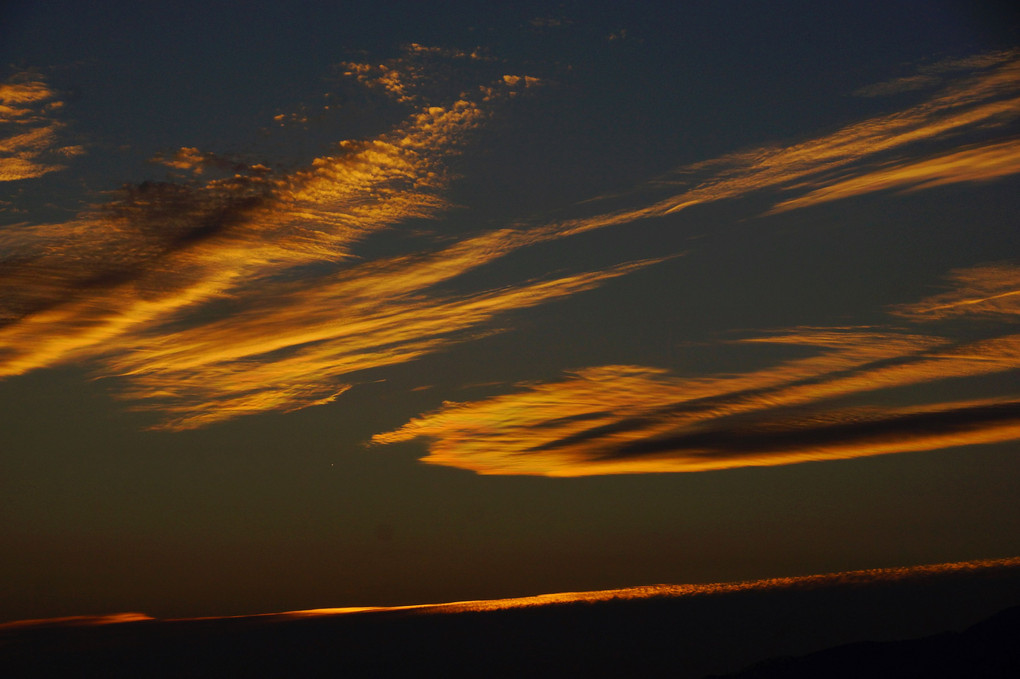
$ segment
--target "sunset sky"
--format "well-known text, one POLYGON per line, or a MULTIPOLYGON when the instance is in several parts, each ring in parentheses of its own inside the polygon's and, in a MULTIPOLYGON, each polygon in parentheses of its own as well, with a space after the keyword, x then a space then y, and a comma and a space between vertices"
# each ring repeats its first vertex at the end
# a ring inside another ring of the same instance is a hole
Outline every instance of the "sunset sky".
POLYGON ((0 24, 0 620, 140 611, 157 616, 229 615, 315 608, 404 605, 670 583, 703 583, 1020 556, 1020 24, 1007 3, 952 1, 607 3, 4 2, 0 24))

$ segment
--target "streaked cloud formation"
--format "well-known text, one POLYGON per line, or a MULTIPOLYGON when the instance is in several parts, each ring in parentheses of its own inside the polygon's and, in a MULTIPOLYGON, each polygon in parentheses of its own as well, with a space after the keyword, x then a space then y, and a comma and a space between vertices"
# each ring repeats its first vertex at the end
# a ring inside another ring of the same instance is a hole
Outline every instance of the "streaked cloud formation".
POLYGON ((530 282, 507 288, 460 296, 428 295, 422 291, 479 265, 483 257, 503 254, 481 251, 477 240, 422 258, 384 260, 354 268, 310 286, 264 290, 260 301, 222 321, 142 339, 123 356, 109 360, 119 374, 132 376, 132 387, 125 393, 135 399, 156 399, 159 410, 170 415, 167 428, 191 428, 236 416, 269 410, 292 410, 329 401, 350 386, 338 380, 354 372, 406 362, 470 336, 469 330, 481 327, 498 315, 581 292, 653 262, 638 262, 605 270, 530 282))
POLYGON ((781 202, 772 209, 773 213, 861 195, 883 190, 900 189, 908 191, 922 190, 953 183, 986 181, 1020 172, 1020 142, 1011 140, 1002 143, 990 144, 952 153, 933 156, 917 162, 906 162, 826 185, 810 192, 801 197, 781 202))
POLYGON ((1009 263, 998 263, 951 272, 951 278, 954 284, 951 290, 925 299, 917 303, 894 308, 893 313, 918 321, 937 320, 965 316, 976 316, 992 318, 1020 317, 1020 267, 1009 263))
MULTIPOLYGON (((737 341, 746 344, 778 344, 809 349, 814 354, 750 372, 687 378, 670 375, 667 370, 637 365, 612 365, 575 370, 563 381, 520 384, 518 391, 471 403, 446 403, 438 410, 413 419, 397 430, 373 436, 373 443, 384 444, 426 438, 429 452, 423 461, 488 474, 575 476, 596 474, 703 471, 748 466, 766 466, 926 450, 1020 438, 1020 398, 915 403, 904 405, 846 404, 887 394, 896 402, 894 390, 946 380, 1009 372, 1020 368, 1020 334, 1008 334, 980 340, 960 341, 891 329, 846 327, 842 328, 800 328, 737 341)), ((973 280, 998 289, 989 279, 1015 283, 1016 269, 1000 265, 955 273, 961 287, 915 307, 899 309, 901 316, 962 307, 977 310, 988 300, 973 297, 973 280)))
MULTIPOLYGON (((5 290, 0 298, 0 376, 11 376, 67 361, 98 360, 99 374, 129 377, 124 394, 168 415, 167 428, 190 428, 248 413, 293 409, 327 402, 351 386, 341 379, 354 372, 407 361, 478 333, 497 315, 584 291, 650 263, 640 262, 462 294, 438 293, 429 289, 530 243, 557 236, 552 230, 497 230, 438 247, 434 243, 414 254, 357 262, 351 247, 369 235, 412 219, 433 219, 451 207, 443 196, 449 181, 446 160, 459 151, 501 98, 529 85, 528 79, 500 77, 441 103, 422 102, 424 94, 398 98, 412 107, 406 121, 370 140, 340 142, 333 153, 285 176, 189 146, 155 160, 198 176, 216 170, 205 183, 147 183, 126 187, 114 199, 67 223, 13 226, 0 233, 5 290)), ((392 63, 386 72, 415 71, 416 59, 475 58, 411 45, 404 60, 392 63)), ((26 88, 22 98, 49 96, 26 88)))
POLYGON ((670 178, 657 182, 656 190, 669 192, 667 196, 643 206, 563 222, 562 227, 575 233, 673 214, 694 206, 759 194, 779 197, 767 215, 885 190, 922 190, 953 183, 991 180, 1020 172, 1020 142, 1016 137, 1016 123, 1020 117, 1020 53, 1008 50, 945 63, 935 67, 939 74, 910 89, 922 90, 931 85, 943 85, 939 91, 913 106, 842 127, 829 134, 786 145, 776 144, 745 150, 681 167, 670 178))
MULTIPOLYGON (((406 120, 373 138, 343 142, 305 167, 287 174, 189 146, 154 159, 192 176, 186 183, 139 183, 67 223, 12 226, 1 231, 0 378, 70 361, 92 361, 100 375, 127 377, 126 396, 167 415, 166 428, 190 428, 248 413, 294 409, 327 402, 352 385, 351 373, 401 363, 487 331, 495 316, 583 292, 659 259, 465 293, 438 292, 435 287, 522 248, 600 228, 674 214, 690 206, 771 190, 776 197, 772 214, 888 189, 918 190, 955 182, 985 181, 1016 173, 1020 166, 1017 140, 999 138, 1020 115, 1020 58, 1013 52, 989 54, 943 66, 937 73, 941 90, 912 108, 873 118, 794 145, 763 147, 689 165, 658 187, 671 195, 632 208, 582 217, 497 228, 452 243, 419 245, 416 253, 359 261, 353 248, 368 236, 414 219, 433 219, 448 211, 449 159, 462 151, 499 103, 540 82, 531 76, 506 74, 487 55, 411 44, 393 59, 377 63, 343 62, 341 72, 408 108, 406 120), (452 64, 486 64, 490 78, 466 86, 454 78, 452 64)), ((987 404, 945 404, 947 425, 926 440, 895 443, 897 426, 927 416, 911 410, 853 414, 872 432, 851 446, 823 441, 833 429, 778 409, 809 407, 840 394, 870 391, 879 379, 902 385, 1009 364, 1016 349, 1009 336, 964 347, 930 336, 846 329, 787 332, 754 341, 813 346, 819 355, 746 375, 682 380, 643 366, 589 368, 560 383, 528 386, 528 392, 470 406, 453 406, 376 439, 381 443, 424 435, 435 440, 429 460, 494 473, 563 473, 716 468, 748 463, 752 437, 761 464, 943 445, 951 439, 980 439, 962 420, 1003 418, 987 404), (471 408, 504 434, 485 433, 478 452, 468 452, 477 433, 456 423, 455 413, 474 418, 471 408), (792 449, 785 459, 769 446, 792 449), (615 414, 629 412, 625 427, 615 414)), ((37 126, 5 142, 21 178, 58 169, 39 160, 58 128, 46 115, 59 104, 43 82, 22 76, 2 86, 4 122, 37 126)), ((975 288, 965 302, 943 301, 896 312, 910 318, 952 315, 947 309, 1012 308, 1012 289, 987 289, 989 273, 970 272, 975 288)))
POLYGON ((61 162, 85 152, 80 146, 59 144, 58 133, 63 126, 54 115, 64 106, 44 80, 29 72, 15 74, 0 84, 0 181, 13 181, 36 178, 65 168, 61 162))

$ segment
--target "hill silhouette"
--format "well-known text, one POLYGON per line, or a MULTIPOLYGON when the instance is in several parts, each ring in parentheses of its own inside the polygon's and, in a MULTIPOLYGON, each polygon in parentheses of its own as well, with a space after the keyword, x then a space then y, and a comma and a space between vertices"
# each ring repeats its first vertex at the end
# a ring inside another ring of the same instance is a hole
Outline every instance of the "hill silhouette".
POLYGON ((947 632, 911 640, 891 642, 861 642, 844 645, 794 658, 769 659, 737 673, 729 674, 718 679, 794 679, 824 677, 831 679, 855 679, 861 677, 876 679, 953 679, 964 677, 971 679, 1009 679, 1020 676, 1020 607, 1011 607, 959 633, 947 632))

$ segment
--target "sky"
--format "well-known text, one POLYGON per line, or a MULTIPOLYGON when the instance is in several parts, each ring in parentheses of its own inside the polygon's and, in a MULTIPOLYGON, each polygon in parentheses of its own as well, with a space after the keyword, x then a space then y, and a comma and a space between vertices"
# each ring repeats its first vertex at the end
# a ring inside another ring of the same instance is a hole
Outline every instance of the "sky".
POLYGON ((780 2, 607 3, 136 3, 12 2, 0 9, 0 514, 0 619, 138 612, 159 616, 231 615, 314 608, 409 605, 670 583, 706 583, 1008 557, 1020 555, 1020 389, 1020 229, 1020 41, 1016 11, 994 2, 780 2))

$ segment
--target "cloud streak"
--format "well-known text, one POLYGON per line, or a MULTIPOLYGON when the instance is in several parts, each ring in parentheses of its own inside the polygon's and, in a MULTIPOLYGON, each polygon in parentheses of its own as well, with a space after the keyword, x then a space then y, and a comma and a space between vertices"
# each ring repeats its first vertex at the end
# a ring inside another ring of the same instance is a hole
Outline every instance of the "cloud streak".
POLYGON ((951 275, 954 284, 951 290, 925 299, 917 303, 899 306, 892 309, 893 313, 915 321, 930 321, 969 316, 991 318, 1006 318, 1020 316, 1020 267, 1006 262, 954 271, 951 275))
MULTIPOLYGON (((358 261, 351 248, 368 236, 412 219, 434 219, 451 207, 443 196, 450 179, 446 161, 461 150, 497 102, 529 84, 527 79, 501 78, 442 103, 417 103, 404 123, 371 140, 340 142, 335 153, 315 159, 309 166, 286 175, 188 147, 156 161, 199 175, 217 175, 203 183, 147 183, 123 188, 114 199, 66 223, 12 227, 0 232, 0 277, 6 284, 0 299, 0 378, 70 361, 92 360, 102 375, 128 378, 123 395, 166 415, 165 429, 193 428, 244 414, 293 409, 328 402, 351 386, 350 374, 408 361, 493 329, 488 327, 497 316, 586 291, 659 260, 638 261, 601 270, 521 282, 501 288, 459 294, 438 292, 432 288, 527 245, 559 236, 554 229, 500 229, 413 254, 358 261)), ((412 45, 408 50, 414 58, 473 58, 412 45)))
POLYGON ((767 196, 801 194, 792 198, 779 198, 765 214, 772 214, 891 189, 918 191, 953 183, 989 181, 1020 172, 1020 148, 1012 127, 1020 116, 1020 52, 993 52, 928 68, 946 76, 927 76, 924 85, 943 83, 942 89, 914 106, 845 126, 828 134, 787 145, 762 146, 680 167, 669 179, 658 181, 653 188, 669 195, 646 205, 561 222, 558 227, 565 232, 576 233, 671 215, 695 206, 759 194, 767 196), (936 150, 934 146, 953 143, 954 151, 936 150))
POLYGON ((331 280, 294 290, 264 291, 260 303, 223 321, 142 339, 121 357, 109 360, 114 370, 133 379, 127 397, 154 401, 152 407, 169 416, 164 428, 187 429, 245 414, 269 410, 291 410, 330 401, 351 386, 340 380, 359 371, 407 362, 478 334, 497 316, 592 289, 608 281, 660 260, 652 260, 461 296, 430 294, 422 292, 439 280, 451 278, 480 264, 468 254, 477 243, 469 243, 417 261, 388 260, 357 267, 331 280))
MULTIPOLYGON (((637 365, 598 366, 575 371, 562 381, 519 384, 518 391, 470 403, 445 403, 440 409, 413 419, 395 430, 374 435, 374 444, 389 444, 425 438, 429 450, 424 462, 491 474, 563 476, 627 473, 687 472, 851 458, 1020 439, 1020 399, 1006 398, 899 405, 845 405, 848 400, 892 398, 907 387, 1018 370, 1020 366, 1020 335, 1010 334, 979 340, 961 341, 894 330, 851 328, 803 328, 742 340, 743 344, 782 344, 813 350, 813 356, 785 361, 761 370, 692 378, 676 377, 662 369, 637 365)), ((937 299, 954 301, 934 306, 951 309, 956 300, 972 301, 969 283, 995 277, 1007 268, 999 266, 955 273, 960 289, 937 299)), ((932 307, 926 301, 920 314, 932 307)))
POLYGON ((798 198, 780 202, 770 210, 772 214, 880 191, 899 189, 906 191, 917 191, 955 183, 989 181, 1020 172, 1020 142, 1011 140, 1001 143, 991 144, 952 153, 933 156, 921 161, 901 163, 844 180, 835 182, 814 190, 798 198))
MULTIPOLYGON (((411 44, 396 59, 378 64, 341 64, 350 77, 383 90, 410 109, 404 122, 371 139, 343 142, 305 167, 286 174, 187 146, 155 160, 192 175, 190 183, 145 183, 124 188, 111 200, 61 224, 16 225, 0 231, 0 378, 70 361, 92 361, 102 375, 121 375, 130 381, 124 393, 143 405, 167 412, 166 428, 189 428, 247 413, 291 409, 327 402, 350 387, 352 373, 408 361, 481 333, 500 315, 585 291, 660 259, 461 294, 436 292, 435 287, 521 248, 601 228, 669 215, 697 204, 739 197, 765 189, 801 194, 775 203, 774 213, 888 189, 918 190, 953 182, 985 181, 1017 172, 1020 162, 1015 140, 984 142, 918 159, 888 158, 903 148, 981 130, 999 131, 1018 116, 1020 61, 1015 53, 999 53, 944 69, 955 78, 937 94, 911 109, 871 119, 792 146, 761 148, 687 166, 667 187, 673 195, 645 206, 586 217, 498 229, 419 254, 358 261, 353 248, 367 237, 412 219, 433 219, 448 211, 449 159, 461 152, 496 104, 536 84, 534 77, 502 75, 468 89, 443 81, 442 61, 486 62, 485 56, 411 44)), ((664 436, 681 424, 679 411, 667 416, 658 411, 690 399, 716 399, 717 418, 755 411, 750 394, 763 390, 786 405, 803 405, 849 390, 862 365, 876 363, 865 379, 917 383, 928 366, 944 375, 977 370, 970 362, 943 357, 879 369, 880 361, 901 361, 942 341, 935 338, 892 333, 857 341, 859 331, 777 335, 760 341, 797 343, 820 349, 817 357, 742 376, 681 382, 686 394, 649 401, 635 417, 656 420, 639 437, 664 436)), ((24 79, 1 86, 6 117, 39 125, 7 144, 13 149, 50 147, 53 128, 38 106, 56 104, 44 82, 24 79)), ((895 311, 911 320, 1013 307, 1015 281, 1002 288, 975 279, 973 292, 895 311)), ((668 388, 669 380, 650 368, 632 367, 652 394, 668 388)), ((619 366, 579 372, 574 379, 601 386, 619 366)), ((567 440, 582 433, 570 428, 597 416, 565 407, 567 440)), ((986 367, 1002 363, 991 346, 974 346, 986 367)), ((603 394, 610 409, 624 407, 603 394)))
POLYGON ((201 186, 149 183, 125 188, 116 199, 68 223, 7 228, 0 237, 5 255, 2 275, 19 286, 7 286, 0 307, 0 375, 14 375, 65 360, 79 359, 106 352, 105 343, 127 332, 166 321, 201 304, 237 295, 240 288, 253 288, 298 267, 350 261, 352 246, 369 234, 412 218, 432 218, 449 206, 440 194, 447 182, 442 163, 483 119, 483 110, 469 101, 459 100, 445 107, 431 106, 417 112, 391 132, 365 142, 341 142, 335 155, 319 157, 309 167, 280 178, 256 171, 213 180, 201 186))

